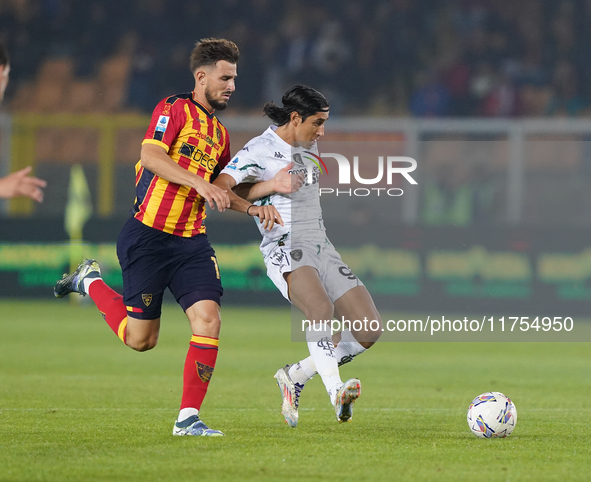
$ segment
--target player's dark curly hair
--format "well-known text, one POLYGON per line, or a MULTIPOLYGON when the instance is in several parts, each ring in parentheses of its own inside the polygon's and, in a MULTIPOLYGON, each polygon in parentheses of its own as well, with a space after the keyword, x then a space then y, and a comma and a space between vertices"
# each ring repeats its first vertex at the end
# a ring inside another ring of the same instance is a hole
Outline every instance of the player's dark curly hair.
POLYGON ((311 87, 304 85, 296 85, 288 90, 282 97, 282 101, 283 107, 279 107, 273 102, 267 102, 264 107, 264 113, 272 120, 275 125, 280 126, 287 124, 290 120, 292 112, 297 112, 302 118, 303 122, 310 116, 318 112, 326 112, 329 108, 329 102, 321 93, 311 87))
POLYGON ((239 49, 234 42, 225 39, 209 38, 204 38, 197 42, 191 54, 190 61, 190 68, 193 73, 200 67, 215 65, 217 61, 224 60, 234 65, 238 62, 240 55, 239 49))
POLYGON ((6 49, 2 43, 0 43, 0 66, 4 66, 9 64, 9 57, 8 53, 6 49))

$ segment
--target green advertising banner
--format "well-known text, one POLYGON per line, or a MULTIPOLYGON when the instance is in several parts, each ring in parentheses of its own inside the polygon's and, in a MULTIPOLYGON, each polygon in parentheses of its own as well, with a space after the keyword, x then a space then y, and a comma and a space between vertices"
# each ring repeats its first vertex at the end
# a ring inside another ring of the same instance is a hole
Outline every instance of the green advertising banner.
MULTIPOLYGON (((582 235, 565 237, 536 236, 536 244, 514 243, 514 237, 501 231, 493 238, 469 231, 442 230, 436 237, 431 229, 407 248, 403 237, 390 241, 391 247, 368 244, 357 246, 337 247, 344 261, 366 285, 380 307, 386 309, 424 309, 463 310, 492 313, 510 310, 519 313, 541 310, 546 313, 588 314, 588 303, 591 299, 591 247, 586 246, 586 237, 582 235), (568 243, 561 243, 561 239, 568 239, 568 243)), ((52 286, 69 267, 70 250, 75 249, 84 256, 99 260, 105 281, 118 290, 122 290, 122 280, 114 243, 96 243, 72 247, 66 243, 43 244, 31 243, 2 243, 0 247, 0 292, 4 297, 52 296, 52 286)), ((269 279, 257 243, 240 245, 226 244, 215 245, 225 290, 224 303, 274 304, 284 302, 269 279)))

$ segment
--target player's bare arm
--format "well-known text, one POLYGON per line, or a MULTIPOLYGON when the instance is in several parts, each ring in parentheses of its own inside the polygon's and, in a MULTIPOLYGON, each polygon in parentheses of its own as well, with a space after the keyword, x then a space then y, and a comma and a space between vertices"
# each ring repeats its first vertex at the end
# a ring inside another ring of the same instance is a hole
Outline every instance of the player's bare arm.
POLYGON ((292 193, 296 192, 303 186, 304 180, 304 173, 294 174, 289 172, 295 164, 291 163, 279 171, 271 180, 254 183, 241 183, 234 188, 234 192, 239 196, 251 202, 275 193, 292 193))
POLYGON ((29 175, 33 169, 30 166, 15 172, 3 178, 0 178, 0 198, 4 198, 7 199, 22 196, 28 197, 38 202, 42 202, 44 195, 42 188, 46 187, 46 181, 29 175))
POLYGON ((265 229, 271 230, 276 223, 284 225, 283 221, 276 208, 271 205, 257 206, 237 195, 233 190, 236 186, 236 180, 231 176, 222 172, 214 182, 214 185, 227 192, 230 200, 230 209, 234 210, 238 212, 246 213, 252 216, 257 216, 265 229))
POLYGON ((217 209, 221 212, 230 207, 230 201, 228 193, 216 186, 209 183, 199 176, 181 167, 168 156, 165 149, 157 145, 151 144, 143 144, 141 151, 141 165, 161 178, 174 183, 194 188, 208 203, 211 209, 215 209, 217 204, 217 209))

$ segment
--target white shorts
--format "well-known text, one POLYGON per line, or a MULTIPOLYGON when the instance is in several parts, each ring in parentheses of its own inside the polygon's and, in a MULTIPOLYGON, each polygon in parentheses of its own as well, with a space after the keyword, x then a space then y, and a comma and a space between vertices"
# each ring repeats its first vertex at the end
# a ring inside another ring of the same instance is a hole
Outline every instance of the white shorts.
POLYGON ((308 243, 298 246, 276 246, 264 259, 268 276, 286 299, 291 302, 288 295, 288 286, 284 276, 302 266, 310 266, 316 268, 322 283, 330 299, 333 303, 348 291, 357 286, 364 286, 362 282, 353 274, 351 270, 342 260, 339 254, 331 243, 327 240, 322 244, 308 243))

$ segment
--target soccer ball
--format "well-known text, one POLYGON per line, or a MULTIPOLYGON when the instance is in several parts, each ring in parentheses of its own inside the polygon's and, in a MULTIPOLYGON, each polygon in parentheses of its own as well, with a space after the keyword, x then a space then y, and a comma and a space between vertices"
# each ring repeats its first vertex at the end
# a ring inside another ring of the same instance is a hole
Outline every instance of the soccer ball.
POLYGON ((475 398, 470 405, 467 412, 467 421, 470 429, 478 438, 503 438, 509 436, 514 429, 517 421, 517 414, 515 406, 511 400, 503 394, 499 392, 486 392, 475 398))

